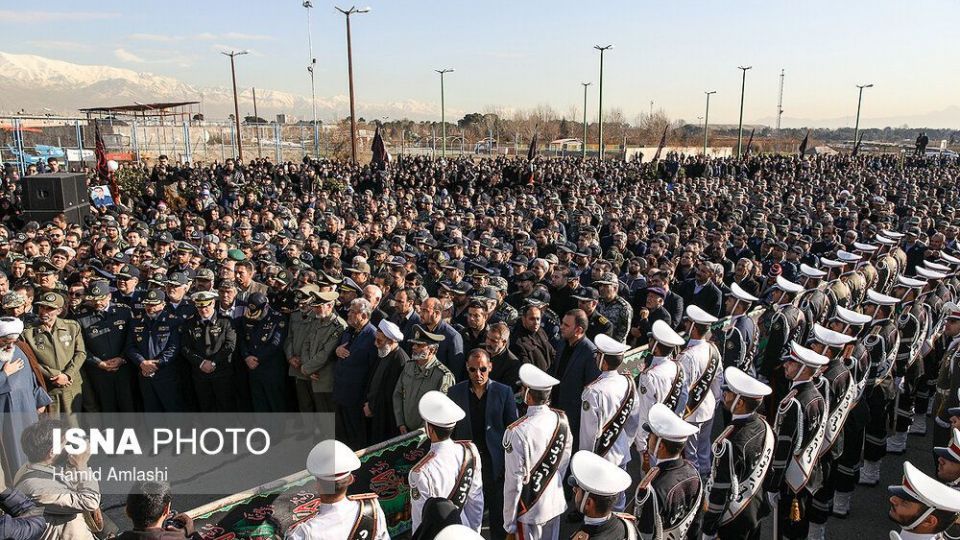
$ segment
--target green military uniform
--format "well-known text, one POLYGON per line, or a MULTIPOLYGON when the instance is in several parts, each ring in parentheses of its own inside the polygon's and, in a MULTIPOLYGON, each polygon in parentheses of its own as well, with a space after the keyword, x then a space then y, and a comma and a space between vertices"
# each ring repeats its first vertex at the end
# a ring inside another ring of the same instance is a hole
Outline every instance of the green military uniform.
MULTIPOLYGON (((48 410, 53 414, 79 412, 82 395, 81 389, 82 379, 80 370, 87 357, 80 325, 74 321, 57 318, 50 330, 38 324, 25 330, 22 338, 31 348, 36 356, 41 371, 48 381, 48 392, 53 400, 48 410), (66 374, 70 380, 70 385, 59 387, 50 380, 62 373, 66 374)), ((56 293, 48 292, 42 295, 36 304, 50 307, 63 308, 64 298, 56 293)))

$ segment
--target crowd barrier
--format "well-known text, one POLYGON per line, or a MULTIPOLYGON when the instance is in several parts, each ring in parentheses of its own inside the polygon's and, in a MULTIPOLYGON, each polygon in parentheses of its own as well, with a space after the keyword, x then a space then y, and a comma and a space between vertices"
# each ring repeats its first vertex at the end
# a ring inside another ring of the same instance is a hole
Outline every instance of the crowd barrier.
MULTIPOLYGON (((270 539, 283 537, 286 532, 315 513, 319 503, 313 479, 306 470, 213 502, 188 512, 194 519, 197 530, 205 540, 230 540, 242 538, 270 539)), ((358 451, 361 467, 356 473, 356 480, 349 493, 376 493, 386 516, 389 532, 392 538, 411 530, 409 499, 408 471, 428 452, 429 442, 421 429, 358 451)), ((647 345, 629 350, 625 355, 624 368, 638 375, 649 352, 647 345)), ((730 319, 725 317, 711 327, 715 330, 723 328, 730 319)), ((747 315, 758 318, 765 308, 757 308, 747 315)))

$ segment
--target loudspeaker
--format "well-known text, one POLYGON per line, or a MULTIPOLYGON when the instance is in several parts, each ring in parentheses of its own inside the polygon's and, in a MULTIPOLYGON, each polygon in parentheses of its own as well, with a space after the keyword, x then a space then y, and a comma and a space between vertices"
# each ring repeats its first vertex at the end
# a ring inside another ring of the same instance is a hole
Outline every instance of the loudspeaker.
POLYGON ((25 211, 63 211, 80 205, 89 203, 89 196, 87 192, 85 175, 77 173, 45 173, 22 178, 23 192, 22 200, 25 211))
POLYGON ((43 223, 50 220, 59 213, 65 213, 68 223, 82 223, 83 217, 90 214, 89 195, 87 191, 85 175, 77 173, 47 173, 26 177, 21 180, 23 187, 22 200, 25 218, 43 223))
POLYGON ((23 216, 26 221, 36 221, 42 224, 51 220, 56 216, 61 213, 65 214, 67 223, 71 224, 76 223, 83 223, 83 218, 91 213, 91 206, 88 202, 83 204, 60 210, 25 210, 23 216))

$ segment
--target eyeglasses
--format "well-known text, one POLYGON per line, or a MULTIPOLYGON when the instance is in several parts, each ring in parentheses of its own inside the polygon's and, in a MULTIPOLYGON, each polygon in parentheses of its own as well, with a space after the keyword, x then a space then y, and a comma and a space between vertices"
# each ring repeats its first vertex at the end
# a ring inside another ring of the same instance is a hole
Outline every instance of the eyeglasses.
POLYGON ((468 371, 471 373, 475 373, 479 371, 481 373, 485 373, 489 370, 488 369, 487 367, 478 367, 480 368, 474 367, 468 367, 468 371))

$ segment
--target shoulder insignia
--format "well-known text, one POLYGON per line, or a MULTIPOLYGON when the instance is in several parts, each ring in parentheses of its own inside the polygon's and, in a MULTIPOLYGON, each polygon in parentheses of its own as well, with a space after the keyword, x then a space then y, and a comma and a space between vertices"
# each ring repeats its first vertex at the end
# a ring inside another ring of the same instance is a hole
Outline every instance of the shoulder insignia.
POLYGON ((551 407, 549 409, 554 412, 564 417, 566 417, 566 414, 562 409, 551 407))
POLYGON ((599 324, 604 325, 608 324, 610 322, 609 319, 602 315, 600 315, 599 317, 598 315, 598 320, 599 324))
POLYGON ((733 349, 735 345, 732 340, 727 340, 726 347, 726 349, 733 349))
POLYGON ((379 498, 376 493, 363 493, 359 494, 349 495, 348 499, 353 501, 370 500, 375 500, 379 498))
POLYGON ((418 488, 416 487, 411 487, 411 492, 410 490, 411 498, 414 500, 419 500, 420 498, 420 492, 418 488))
POLYGON ((633 522, 636 521, 636 517, 634 515, 627 513, 617 512, 613 512, 614 515, 624 520, 633 522))
POLYGON ((506 440, 503 445, 503 446, 505 453, 512 453, 513 449, 512 441, 510 440, 506 440))
POLYGON ((584 400, 582 403, 582 407, 583 411, 588 411, 590 408, 588 401, 584 400))
POLYGON ((641 394, 646 394, 647 390, 645 386, 643 385, 639 385, 638 388, 641 394))
POLYGON ((430 461, 436 456, 436 452, 430 452, 415 465, 411 471, 412 472, 419 472, 422 467, 430 461))
POLYGON ((517 427, 530 418, 529 416, 522 416, 516 420, 507 427, 507 429, 512 429, 517 427))

